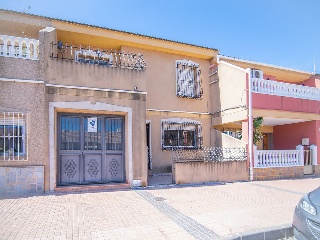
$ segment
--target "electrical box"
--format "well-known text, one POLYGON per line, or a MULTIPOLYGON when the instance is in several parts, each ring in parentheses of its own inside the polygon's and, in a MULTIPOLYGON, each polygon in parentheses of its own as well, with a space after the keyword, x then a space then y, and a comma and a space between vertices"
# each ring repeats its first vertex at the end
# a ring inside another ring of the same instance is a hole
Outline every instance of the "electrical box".
POLYGON ((303 143, 300 143, 304 146, 310 145, 309 144, 309 138, 303 138, 301 142, 303 143))
POLYGON ((263 71, 261 70, 253 69, 251 72, 251 76, 252 78, 263 79, 263 71))
POLYGON ((134 187, 141 187, 141 180, 133 180, 132 185, 134 187))

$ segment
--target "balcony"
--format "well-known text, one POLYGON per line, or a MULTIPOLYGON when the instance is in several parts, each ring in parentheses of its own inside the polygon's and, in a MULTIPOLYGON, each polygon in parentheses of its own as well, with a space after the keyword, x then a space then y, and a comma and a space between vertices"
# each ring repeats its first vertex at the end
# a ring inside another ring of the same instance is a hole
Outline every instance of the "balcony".
POLYGON ((5 57, 19 58, 33 60, 39 60, 39 50, 38 52, 39 44, 39 40, 26 38, 16 37, 14 36, 0 35, 0 56, 5 57))
POLYGON ((89 64, 93 64, 108 67, 117 67, 135 70, 146 70, 146 64, 144 60, 143 55, 139 53, 137 54, 131 52, 129 53, 122 52, 115 50, 102 49, 89 47, 86 47, 82 45, 69 45, 60 41, 56 43, 51 43, 52 50, 51 53, 51 58, 59 60, 73 61, 76 63, 89 64))
POLYGON ((317 145, 311 145, 309 150, 304 150, 304 147, 302 145, 298 145, 295 150, 257 150, 257 146, 254 146, 254 168, 262 168, 283 167, 300 166, 317 165, 317 145))
POLYGON ((303 99, 320 101, 320 90, 319 88, 311 87, 300 85, 292 84, 281 82, 270 80, 260 79, 256 78, 252 78, 252 92, 257 93, 272 95, 287 97, 303 99))

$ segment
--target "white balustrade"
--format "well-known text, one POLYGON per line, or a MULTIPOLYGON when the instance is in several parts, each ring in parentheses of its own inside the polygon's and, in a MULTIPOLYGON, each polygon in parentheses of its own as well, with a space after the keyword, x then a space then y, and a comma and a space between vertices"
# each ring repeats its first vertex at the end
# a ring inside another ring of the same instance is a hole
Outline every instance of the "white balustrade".
POLYGON ((255 146, 254 151, 254 167, 257 168, 263 168, 280 167, 301 166, 303 166, 303 150, 257 150, 255 146))
POLYGON ((268 94, 273 95, 288 97, 298 98, 312 100, 320 100, 320 89, 318 88, 300 85, 292 84, 270 80, 260 79, 256 78, 252 78, 252 91, 256 93, 268 94))
POLYGON ((39 44, 39 40, 26 38, 16 37, 14 36, 0 35, 0 56, 7 57, 20 58, 34 60, 38 60, 39 58, 38 50, 39 44))

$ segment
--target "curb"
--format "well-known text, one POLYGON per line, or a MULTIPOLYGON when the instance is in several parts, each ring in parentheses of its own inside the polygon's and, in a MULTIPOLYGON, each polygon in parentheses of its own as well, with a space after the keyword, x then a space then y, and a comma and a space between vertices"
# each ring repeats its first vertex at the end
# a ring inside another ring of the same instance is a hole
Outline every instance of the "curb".
POLYGON ((259 229, 252 230, 241 233, 239 233, 223 239, 230 240, 270 240, 283 239, 288 238, 293 236, 293 228, 291 224, 287 224, 289 225, 284 225, 259 229))

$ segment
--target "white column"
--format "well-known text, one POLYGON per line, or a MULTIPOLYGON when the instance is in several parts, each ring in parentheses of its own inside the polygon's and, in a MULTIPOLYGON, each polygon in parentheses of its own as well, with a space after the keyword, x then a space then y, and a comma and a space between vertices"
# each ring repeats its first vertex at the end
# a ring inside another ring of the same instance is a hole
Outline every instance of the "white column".
POLYGON ((252 107, 252 86, 251 69, 249 68, 245 71, 247 72, 248 80, 248 132, 248 141, 249 159, 249 180, 252 181, 253 181, 253 164, 252 160, 253 156, 252 149, 253 151, 253 126, 252 107))
POLYGON ((296 150, 297 150, 301 151, 299 153, 299 164, 300 166, 304 166, 304 147, 302 145, 298 145, 297 147, 296 145, 296 150))
POLYGON ((26 58, 28 59, 32 58, 30 56, 30 40, 26 40, 26 58))
POLYGON ((22 45, 23 47, 22 43, 23 45, 23 40, 21 39, 19 39, 19 53, 18 57, 21 58, 23 56, 22 51, 22 45))
POLYGON ((11 43, 11 38, 7 37, 3 40, 5 40, 4 44, 5 50, 7 56, 11 56, 11 46, 8 45, 9 40, 11 43))
POLYGON ((4 43, 3 48, 3 56, 7 56, 7 38, 6 37, 2 37, 3 43, 4 43))
POLYGON ((253 145, 253 157, 254 155, 253 159, 254 163, 254 167, 257 167, 258 165, 258 159, 257 146, 255 145, 253 145))
POLYGON ((38 41, 34 40, 33 43, 33 48, 34 46, 33 53, 34 54, 33 57, 34 60, 39 59, 38 52, 37 53, 37 48, 39 44, 38 41))
POLYGON ((313 144, 310 146, 311 153, 312 165, 318 165, 317 160, 317 146, 313 144))

